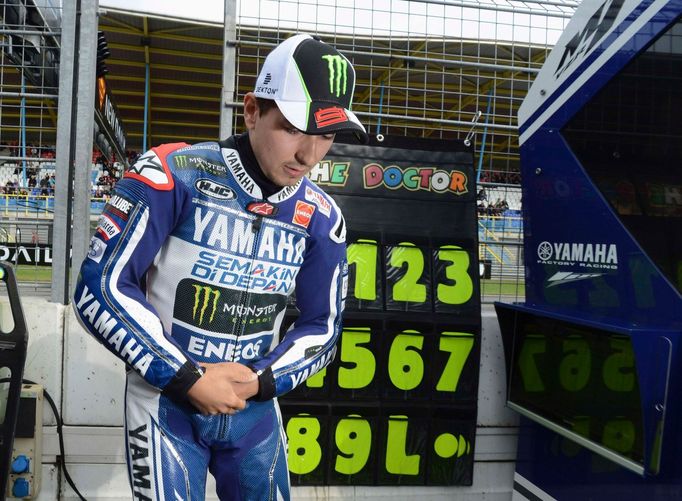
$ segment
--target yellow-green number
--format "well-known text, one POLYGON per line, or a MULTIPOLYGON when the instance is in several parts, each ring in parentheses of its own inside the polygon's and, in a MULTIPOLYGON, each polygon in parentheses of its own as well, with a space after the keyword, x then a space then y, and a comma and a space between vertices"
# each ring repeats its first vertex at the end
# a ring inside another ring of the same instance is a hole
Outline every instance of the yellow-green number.
POLYGON ((408 265, 405 273, 393 286, 393 299, 399 301, 404 301, 422 303, 426 301, 426 286, 416 283, 422 275, 424 270, 424 258, 420 249, 416 248, 414 244, 407 242, 401 242, 398 247, 394 247, 391 252, 390 265, 397 268, 401 268, 404 263, 408 265))
POLYGON ((422 357, 418 350, 422 349, 424 338, 417 331, 407 330, 404 333, 397 335, 393 341, 389 353, 388 369, 390 378, 395 387, 405 391, 414 389, 421 383, 424 373, 424 365, 422 357))
POLYGON ((371 427, 369 422, 363 419, 358 415, 349 415, 348 418, 341 419, 337 425, 335 433, 335 440, 336 446, 340 452, 336 457, 335 470, 340 473, 349 475, 356 474, 364 468, 370 455, 372 435, 371 427))
POLYGON ((546 352, 546 339, 543 335, 537 334, 528 334, 525 338, 521 347, 518 360, 519 368, 525 392, 541 392, 545 390, 545 386, 537 366, 536 355, 543 354, 546 352))
MULTIPOLYGON (((586 438, 590 438, 590 417, 586 416, 575 416, 571 420, 567 420, 567 423, 574 433, 586 438)), ((577 456, 583 448, 579 444, 572 440, 565 438, 561 439, 561 450, 563 454, 569 457, 577 456)))
POLYGON ((462 304, 468 301, 472 297, 473 291, 473 283, 468 271, 470 260, 467 252, 460 247, 450 245, 441 247, 438 252, 438 259, 452 263, 446 267, 446 278, 454 282, 454 284, 450 285, 439 283, 437 286, 437 297, 439 301, 448 304, 462 304))
POLYGON ((605 361, 603 367, 603 380, 607 388, 613 391, 624 392, 628 392, 633 390, 635 381, 634 360, 634 356, 628 339, 617 337, 610 338, 610 344, 615 353, 611 354, 605 361))
POLYGON ((568 391, 579 391, 585 387, 588 383, 591 371, 591 352, 588 344, 582 337, 575 335, 570 335, 567 339, 563 341, 563 348, 564 356, 559 367, 559 377, 561 386, 568 391))
POLYGON ((309 377, 306 381, 306 385, 310 388, 319 388, 323 387, 324 383, 324 379, 326 375, 327 368, 325 367, 317 373, 309 377))
POLYGON ((376 366, 375 358, 372 352, 367 348, 359 345, 370 342, 371 333, 369 328, 347 328, 342 331, 340 354, 340 361, 354 364, 354 367, 350 368, 339 366, 338 373, 338 381, 339 387, 346 389, 356 389, 363 388, 369 385, 374 378, 376 366))
POLYGON ((634 425, 631 421, 624 419, 615 419, 607 422, 604 427, 602 438, 602 444, 607 447, 621 453, 630 453, 634 447, 636 430, 634 425))
POLYGON ((464 366, 473 347, 474 341, 473 334, 458 332, 443 332, 439 342, 439 350, 450 353, 448 360, 436 387, 437 391, 450 392, 455 392, 464 366))
POLYGON ((446 459, 455 456, 460 457, 471 452, 471 445, 461 433, 458 439, 455 435, 448 433, 444 433, 439 435, 434 442, 434 450, 438 456, 446 459))
POLYGON ((290 419, 287 425, 286 431, 289 443, 288 458, 289 469, 292 473, 301 475, 310 473, 316 469, 321 461, 322 453, 321 448, 317 440, 320 433, 320 425, 317 419, 306 414, 301 414, 290 419))
POLYGON ((376 299, 377 255, 378 252, 376 242, 372 240, 359 240, 355 243, 349 244, 347 248, 347 258, 349 265, 355 264, 355 275, 354 294, 357 299, 372 301, 376 299))
POLYGON ((408 423, 407 416, 393 415, 389 417, 387 434, 386 467, 387 472, 398 475, 418 475, 420 459, 419 454, 407 455, 405 449, 407 441, 407 435, 408 423))

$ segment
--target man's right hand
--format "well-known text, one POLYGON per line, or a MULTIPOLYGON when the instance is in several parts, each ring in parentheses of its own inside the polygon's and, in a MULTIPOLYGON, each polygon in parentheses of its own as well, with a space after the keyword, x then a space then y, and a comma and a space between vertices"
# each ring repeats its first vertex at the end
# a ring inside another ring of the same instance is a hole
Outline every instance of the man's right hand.
POLYGON ((247 383, 257 378, 256 374, 248 367, 242 364, 231 362, 212 364, 199 364, 205 368, 205 372, 190 389, 187 394, 189 400, 203 415, 232 414, 245 408, 246 401, 238 396, 233 385, 239 383, 247 383))

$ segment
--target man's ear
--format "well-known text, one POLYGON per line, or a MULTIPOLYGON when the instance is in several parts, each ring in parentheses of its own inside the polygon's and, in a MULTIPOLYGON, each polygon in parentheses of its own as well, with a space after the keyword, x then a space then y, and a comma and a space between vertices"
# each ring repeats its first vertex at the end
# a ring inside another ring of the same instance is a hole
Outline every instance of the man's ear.
POLYGON ((244 104, 243 113, 245 125, 248 130, 252 130, 255 126, 256 121, 259 114, 259 110, 255 94, 252 92, 248 92, 244 97, 244 104))

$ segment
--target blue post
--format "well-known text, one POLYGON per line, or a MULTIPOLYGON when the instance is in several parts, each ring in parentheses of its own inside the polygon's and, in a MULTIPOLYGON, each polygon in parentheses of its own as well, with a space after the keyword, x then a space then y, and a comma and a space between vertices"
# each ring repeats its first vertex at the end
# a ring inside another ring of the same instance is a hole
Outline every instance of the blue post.
POLYGON ((147 135, 148 117, 149 90, 150 66, 148 62, 145 65, 145 84, 144 107, 143 130, 143 143, 142 152, 147 151, 147 135))
POLYGON ((479 162, 477 172, 477 176, 476 180, 477 184, 480 182, 480 178, 486 141, 488 122, 490 112, 493 90, 492 88, 489 92, 488 97, 487 109, 486 113, 484 129, 482 137, 481 146, 479 156, 479 162))

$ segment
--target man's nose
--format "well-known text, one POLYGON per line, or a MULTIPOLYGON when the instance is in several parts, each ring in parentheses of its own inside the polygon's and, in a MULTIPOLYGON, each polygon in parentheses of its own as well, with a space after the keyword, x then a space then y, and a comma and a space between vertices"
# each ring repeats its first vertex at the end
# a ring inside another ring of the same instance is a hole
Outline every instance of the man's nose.
POLYGON ((296 160, 301 164, 307 166, 311 166, 319 161, 318 154, 322 146, 323 137, 316 135, 312 135, 302 134, 296 154, 296 160))

